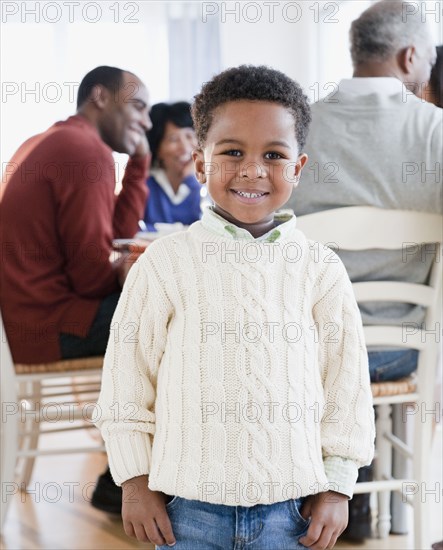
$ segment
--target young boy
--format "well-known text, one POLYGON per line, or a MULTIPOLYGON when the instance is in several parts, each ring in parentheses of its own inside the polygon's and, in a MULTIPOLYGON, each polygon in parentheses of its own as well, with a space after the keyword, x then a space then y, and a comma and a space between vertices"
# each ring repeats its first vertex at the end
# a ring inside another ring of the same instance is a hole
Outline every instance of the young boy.
POLYGON ((199 145, 193 156, 198 180, 206 185, 214 204, 189 230, 154 241, 131 269, 114 317, 113 330, 107 349, 98 411, 114 480, 123 487, 123 520, 126 533, 142 541, 183 549, 320 550, 333 547, 347 523, 348 498, 352 497, 358 467, 372 462, 374 433, 372 399, 360 316, 346 271, 336 256, 320 244, 308 241, 296 227, 295 217, 274 214, 289 199, 308 157, 301 153, 310 120, 309 105, 298 84, 280 72, 264 67, 243 66, 225 71, 204 85, 192 108, 199 145))

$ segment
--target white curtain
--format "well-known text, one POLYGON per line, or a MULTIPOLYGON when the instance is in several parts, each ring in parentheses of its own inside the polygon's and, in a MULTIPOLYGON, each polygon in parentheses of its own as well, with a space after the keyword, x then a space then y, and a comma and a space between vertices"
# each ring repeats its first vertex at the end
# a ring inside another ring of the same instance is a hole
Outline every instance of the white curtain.
POLYGON ((208 18, 204 23, 202 16, 202 2, 173 2, 167 5, 169 56, 169 88, 171 101, 182 100, 191 100, 200 89, 202 84, 207 81, 221 70, 220 42, 219 33, 219 21, 215 18, 208 18))

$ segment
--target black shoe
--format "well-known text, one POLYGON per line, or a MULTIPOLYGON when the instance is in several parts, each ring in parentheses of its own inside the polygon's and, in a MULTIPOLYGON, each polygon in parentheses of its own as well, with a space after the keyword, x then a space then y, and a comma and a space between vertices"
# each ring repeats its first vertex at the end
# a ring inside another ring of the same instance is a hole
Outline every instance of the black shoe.
POLYGON ((99 477, 91 499, 91 505, 100 510, 108 513, 121 515, 122 501, 122 489, 115 484, 112 478, 109 467, 108 467, 106 471, 102 474, 99 477))
MULTIPOLYGON (((356 494, 349 502, 349 522, 347 527, 340 537, 342 539, 358 544, 363 544, 367 538, 371 538, 372 533, 371 528, 370 494, 366 493, 367 494, 356 494)), ((360 468, 357 481, 363 482, 372 481, 372 465, 368 467, 360 468)))
POLYGON ((366 540, 371 537, 371 527, 364 523, 360 524, 353 524, 349 523, 347 527, 340 536, 340 540, 343 540, 355 544, 361 545, 365 544, 366 540))

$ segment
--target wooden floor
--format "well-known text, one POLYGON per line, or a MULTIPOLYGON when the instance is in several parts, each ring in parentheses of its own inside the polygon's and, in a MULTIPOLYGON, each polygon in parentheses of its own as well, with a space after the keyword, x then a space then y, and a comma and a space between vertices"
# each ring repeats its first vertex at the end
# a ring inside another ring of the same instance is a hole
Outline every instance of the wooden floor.
MULTIPOLYGON (((29 494, 17 492, 13 497, 3 530, 0 548, 7 550, 50 550, 54 549, 73 550, 114 550, 140 548, 149 549, 154 547, 134 541, 125 536, 120 518, 107 516, 91 507, 89 501, 97 476, 103 471, 107 458, 101 454, 91 454, 85 455, 60 455, 56 457, 41 457, 37 459, 29 494)), ((336 546, 337 549, 380 550, 414 550, 411 533, 407 536, 392 536, 385 540, 370 539, 363 547, 341 543, 336 546)), ((437 428, 432 457, 433 479, 439 480, 441 494, 442 480, 442 434, 441 425, 437 428)), ((433 505, 432 532, 432 541, 442 540, 442 504, 441 499, 433 505)), ((92 440, 91 435, 79 432, 69 436, 72 444, 72 437, 79 438, 79 445, 92 440)))

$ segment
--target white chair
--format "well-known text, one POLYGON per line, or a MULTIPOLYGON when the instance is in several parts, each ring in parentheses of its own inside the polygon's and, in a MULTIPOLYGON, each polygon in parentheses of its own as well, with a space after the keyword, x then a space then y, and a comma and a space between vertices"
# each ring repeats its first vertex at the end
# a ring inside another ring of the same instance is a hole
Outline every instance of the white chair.
POLYGON ((366 346, 386 346, 419 350, 417 375, 395 382, 372 384, 374 403, 377 407, 375 478, 373 482, 358 483, 355 493, 378 492, 378 534, 380 538, 388 537, 391 525, 390 508, 390 491, 400 491, 406 501, 412 501, 414 516, 414 549, 430 548, 428 521, 431 495, 424 492, 434 486, 427 486, 429 471, 429 453, 431 448, 433 419, 431 414, 424 415, 424 411, 435 410, 435 389, 441 308, 441 263, 442 219, 441 215, 405 211, 380 209, 373 207, 345 207, 297 217, 297 226, 308 238, 341 250, 390 249, 403 249, 407 244, 438 243, 438 252, 433 264, 428 285, 389 281, 358 282, 352 285, 358 302, 383 301, 418 304, 426 308, 424 328, 408 328, 400 326, 364 326, 366 346), (414 418, 413 435, 411 449, 393 433, 391 411, 394 404, 409 404, 413 407, 406 416, 414 418), (394 450, 412 461, 412 479, 394 479, 392 472, 392 455, 394 450))
POLYGON ((40 435, 51 434, 80 429, 94 428, 92 420, 96 400, 100 389, 103 357, 92 357, 41 364, 14 364, 11 355, 2 319, 0 314, 1 408, 1 494, 0 527, 3 523, 12 494, 20 490, 26 490, 31 477, 36 456, 59 454, 104 451, 104 445, 93 444, 85 447, 69 447, 42 449, 39 446, 40 435), (20 465, 21 471, 17 472, 20 465))

